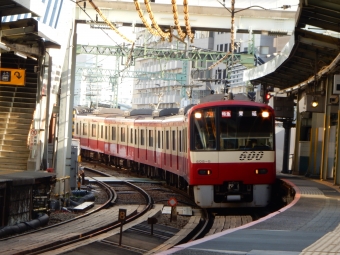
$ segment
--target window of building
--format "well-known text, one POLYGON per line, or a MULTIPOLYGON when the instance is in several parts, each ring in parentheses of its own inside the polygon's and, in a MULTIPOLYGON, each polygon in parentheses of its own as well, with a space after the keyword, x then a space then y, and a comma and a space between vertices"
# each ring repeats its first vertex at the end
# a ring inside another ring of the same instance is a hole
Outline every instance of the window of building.
POLYGON ((227 42, 224 46, 224 51, 227 52, 228 52, 228 44, 227 42))
POLYGON ((260 54, 265 55, 269 54, 269 47, 267 46, 261 46, 260 49, 260 54))
POLYGON ((220 44, 220 51, 223 51, 223 44, 220 44))

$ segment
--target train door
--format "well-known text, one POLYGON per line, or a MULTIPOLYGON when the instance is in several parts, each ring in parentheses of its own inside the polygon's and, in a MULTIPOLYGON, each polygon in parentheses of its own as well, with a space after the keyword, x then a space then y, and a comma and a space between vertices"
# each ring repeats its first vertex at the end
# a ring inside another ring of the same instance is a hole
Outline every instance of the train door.
POLYGON ((164 140, 165 144, 164 153, 164 165, 169 168, 170 166, 171 168, 171 157, 170 142, 170 138, 171 132, 170 127, 166 127, 164 130, 164 140))
POLYGON ((147 150, 146 143, 146 127, 142 126, 140 126, 139 131, 139 138, 140 142, 139 144, 140 150, 139 150, 141 162, 146 163, 146 148, 147 150))
POLYGON ((104 153, 107 154, 108 154, 109 144, 108 146, 109 138, 108 132, 109 128, 109 124, 105 123, 104 126, 104 153))
POLYGON ((127 152, 127 126, 125 125, 119 125, 119 131, 118 140, 119 138, 118 147, 118 154, 122 157, 126 158, 127 152))
POLYGON ((148 132, 148 140, 147 159, 150 164, 150 165, 154 165, 155 161, 155 128, 153 127, 149 127, 148 132))
POLYGON ((140 127, 136 126, 134 128, 134 143, 135 155, 134 153, 135 157, 135 160, 138 161, 140 160, 139 147, 139 128, 140 127))
MULTIPOLYGON (((177 162, 178 166, 177 170, 179 170, 183 171, 183 153, 184 155, 183 149, 184 145, 183 147, 183 128, 181 125, 178 129, 178 153, 177 162)), ((180 174, 182 175, 182 171, 180 174)))
POLYGON ((117 128, 116 124, 111 124, 110 127, 111 137, 110 135, 111 140, 110 141, 110 151, 111 155, 115 155, 116 157, 117 153, 117 128))
POLYGON ((127 149, 128 149, 127 153, 127 157, 130 159, 133 159, 134 151, 134 128, 133 126, 129 126, 128 129, 128 145, 127 149))
POLYGON ((92 150, 96 151, 97 149, 97 123, 93 122, 90 122, 90 127, 89 142, 89 146, 92 150))
POLYGON ((171 136, 170 134, 171 143, 170 148, 171 146, 171 152, 170 157, 171 155, 170 161, 170 165, 173 170, 177 170, 178 165, 177 156, 178 158, 177 147, 177 127, 172 127, 171 130, 171 136))
POLYGON ((104 132, 104 124, 102 123, 99 124, 98 137, 98 147, 99 151, 104 153, 105 149, 104 146, 105 148, 104 132))
POLYGON ((155 162, 159 168, 160 166, 161 168, 161 164, 162 148, 162 138, 161 136, 162 132, 160 127, 156 128, 156 133, 155 138, 156 136, 155 154, 155 162))

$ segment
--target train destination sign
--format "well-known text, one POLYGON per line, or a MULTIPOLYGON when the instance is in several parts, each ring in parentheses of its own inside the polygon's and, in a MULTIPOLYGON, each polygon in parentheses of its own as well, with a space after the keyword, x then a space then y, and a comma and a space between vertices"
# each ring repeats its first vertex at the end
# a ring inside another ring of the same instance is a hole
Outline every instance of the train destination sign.
POLYGON ((0 68, 0 84, 7 85, 11 85, 24 86, 25 84, 25 70, 23 69, 18 69, 4 68, 0 68))

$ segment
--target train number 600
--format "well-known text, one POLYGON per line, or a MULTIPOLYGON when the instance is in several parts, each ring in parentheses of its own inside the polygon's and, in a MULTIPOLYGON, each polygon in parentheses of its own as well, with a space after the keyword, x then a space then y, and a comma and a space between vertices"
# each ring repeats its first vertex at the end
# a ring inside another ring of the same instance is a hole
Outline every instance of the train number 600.
POLYGON ((254 160, 261 160, 263 157, 264 153, 262 151, 258 152, 252 151, 246 152, 248 151, 243 151, 240 156, 239 159, 241 161, 245 161, 245 160, 249 161, 254 160))

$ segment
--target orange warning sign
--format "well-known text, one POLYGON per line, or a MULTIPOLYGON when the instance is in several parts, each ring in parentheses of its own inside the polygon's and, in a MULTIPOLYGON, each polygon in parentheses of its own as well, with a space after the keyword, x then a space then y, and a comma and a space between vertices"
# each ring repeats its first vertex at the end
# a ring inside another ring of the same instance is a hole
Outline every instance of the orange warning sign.
POLYGON ((11 85, 24 86, 25 84, 25 70, 23 69, 18 69, 4 68, 0 68, 0 84, 7 85, 11 85))

